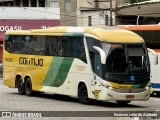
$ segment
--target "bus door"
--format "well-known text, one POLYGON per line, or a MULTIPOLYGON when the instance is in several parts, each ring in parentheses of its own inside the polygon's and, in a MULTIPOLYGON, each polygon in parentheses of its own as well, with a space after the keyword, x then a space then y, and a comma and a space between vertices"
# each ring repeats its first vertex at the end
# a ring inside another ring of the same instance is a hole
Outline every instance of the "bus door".
POLYGON ((90 57, 92 66, 93 74, 91 74, 91 86, 92 92, 94 96, 94 98, 98 99, 99 97, 99 93, 100 93, 102 88, 100 82, 100 81, 102 74, 102 66, 99 53, 91 52, 90 53, 90 57))
POLYGON ((99 81, 101 78, 95 74, 92 74, 91 77, 91 87, 92 93, 94 97, 94 98, 98 99, 99 97, 99 95, 102 89, 101 85, 99 81))

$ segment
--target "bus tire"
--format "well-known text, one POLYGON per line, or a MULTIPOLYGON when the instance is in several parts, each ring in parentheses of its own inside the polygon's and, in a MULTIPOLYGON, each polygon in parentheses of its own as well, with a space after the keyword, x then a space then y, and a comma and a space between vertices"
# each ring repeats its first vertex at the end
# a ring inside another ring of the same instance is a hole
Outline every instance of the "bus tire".
POLYGON ((156 92, 156 94, 159 98, 160 96, 160 92, 158 92, 160 91, 156 92))
POLYGON ((20 95, 24 95, 25 93, 25 89, 24 84, 21 77, 19 77, 17 82, 19 82, 17 84, 18 92, 20 95))
POLYGON ((80 86, 78 90, 78 98, 79 102, 83 104, 87 104, 91 103, 91 99, 88 98, 88 93, 87 88, 85 84, 84 84, 80 86))
POLYGON ((121 105, 125 105, 131 102, 132 101, 116 101, 117 103, 121 105))
POLYGON ((27 78, 25 84, 25 92, 27 96, 32 96, 33 91, 32 90, 32 86, 31 79, 29 78, 27 78))

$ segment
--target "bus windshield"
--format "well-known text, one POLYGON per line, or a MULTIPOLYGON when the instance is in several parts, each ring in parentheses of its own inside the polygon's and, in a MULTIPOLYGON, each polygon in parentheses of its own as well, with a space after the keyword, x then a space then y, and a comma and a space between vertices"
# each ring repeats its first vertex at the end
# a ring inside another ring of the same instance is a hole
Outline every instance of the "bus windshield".
MULTIPOLYGON (((126 80, 130 79, 130 76, 144 74, 148 74, 149 70, 148 60, 147 58, 147 54, 146 54, 144 45, 140 44, 116 44, 102 43, 102 49, 105 51, 106 55, 106 64, 104 65, 105 79, 111 79, 126 80)), ((136 80, 136 79, 132 77, 132 79, 136 80)))

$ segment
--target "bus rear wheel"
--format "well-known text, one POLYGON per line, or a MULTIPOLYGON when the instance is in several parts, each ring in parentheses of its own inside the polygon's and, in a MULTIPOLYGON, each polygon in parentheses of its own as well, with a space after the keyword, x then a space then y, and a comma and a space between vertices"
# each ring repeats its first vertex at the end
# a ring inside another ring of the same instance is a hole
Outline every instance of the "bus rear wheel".
POLYGON ((31 96, 33 92, 32 89, 32 85, 30 77, 29 79, 28 77, 25 83, 25 92, 27 96, 31 96))
POLYGON ((17 83, 18 92, 20 95, 24 95, 25 93, 24 83, 23 82, 21 77, 19 78, 18 79, 18 85, 17 83))
POLYGON ((132 101, 116 101, 117 103, 121 105, 125 105, 131 102, 132 101))
POLYGON ((88 92, 86 86, 87 85, 81 85, 78 90, 78 98, 80 102, 80 103, 84 104, 88 104, 91 103, 91 99, 88 98, 88 92))

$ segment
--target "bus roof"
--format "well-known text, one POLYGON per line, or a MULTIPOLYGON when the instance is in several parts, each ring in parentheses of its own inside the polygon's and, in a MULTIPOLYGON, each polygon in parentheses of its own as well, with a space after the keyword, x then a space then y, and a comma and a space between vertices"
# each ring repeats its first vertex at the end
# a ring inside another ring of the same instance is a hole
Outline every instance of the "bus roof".
POLYGON ((123 29, 132 30, 160 30, 160 25, 158 24, 154 24, 156 25, 122 25, 114 26, 114 27, 123 29))
POLYGON ((142 38, 138 35, 133 32, 127 30, 106 28, 106 29, 99 28, 93 27, 77 27, 61 26, 59 27, 53 27, 46 29, 41 29, 23 30, 18 30, 8 31, 4 34, 9 34, 16 35, 14 34, 21 35, 49 35, 66 36, 73 36, 84 35, 85 33, 94 35, 95 36, 100 40, 102 41, 120 43, 140 43, 144 42, 142 38))

